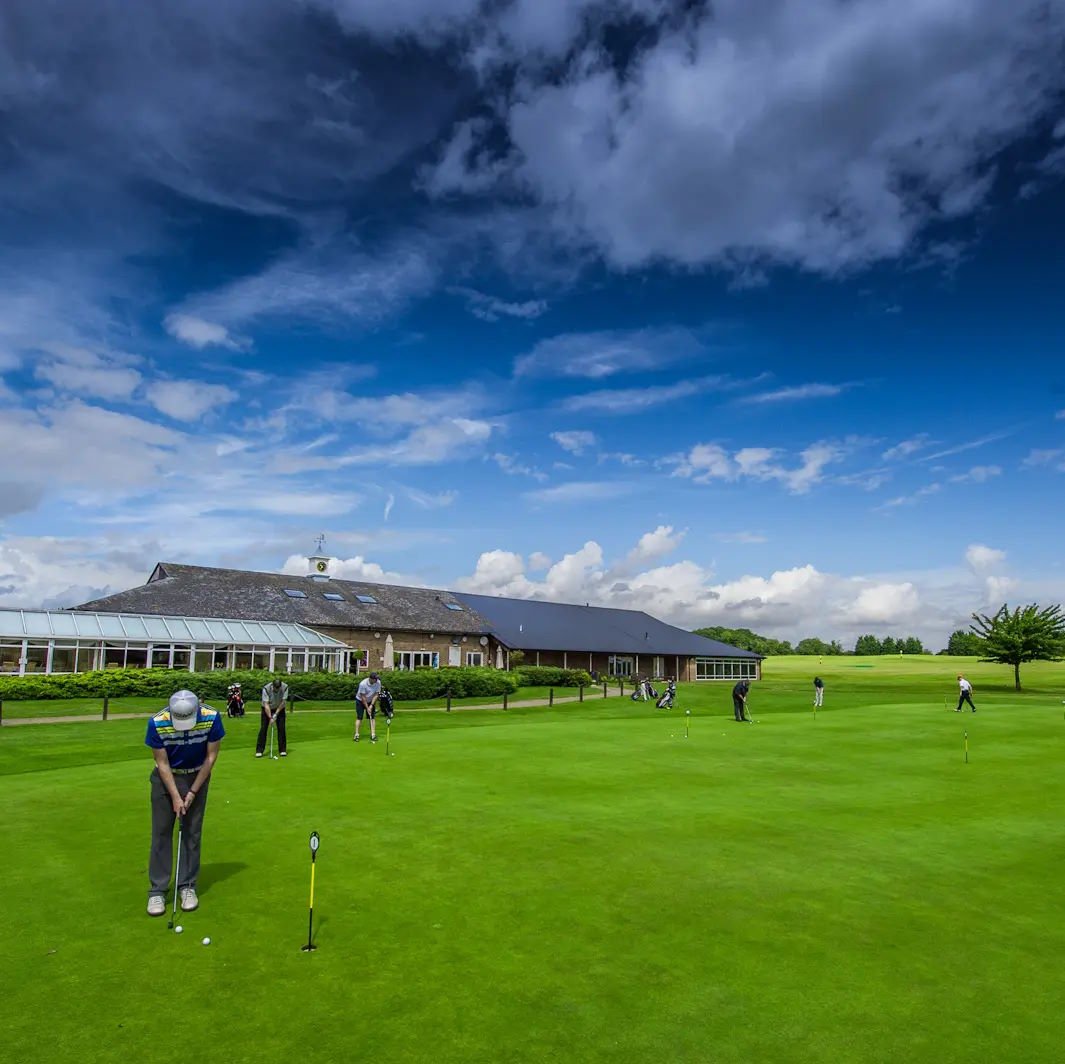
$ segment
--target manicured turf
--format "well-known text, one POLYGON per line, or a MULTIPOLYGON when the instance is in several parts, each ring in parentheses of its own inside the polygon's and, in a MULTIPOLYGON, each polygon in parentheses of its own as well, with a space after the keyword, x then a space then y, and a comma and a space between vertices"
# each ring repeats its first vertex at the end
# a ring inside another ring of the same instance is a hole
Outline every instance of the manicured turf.
POLYGON ((1023 670, 1028 691, 1013 694, 1009 669, 963 661, 980 713, 952 714, 958 659, 792 659, 771 659, 750 700, 757 725, 732 723, 727 684, 685 686, 671 714, 618 698, 548 709, 396 716, 391 759, 382 746, 350 742, 350 719, 326 712, 295 715, 287 762, 252 759, 256 717, 229 722, 207 814, 200 911, 185 916, 180 937, 145 915, 149 761, 140 720, 12 727, 0 732, 0 929, 2 933, 0 1044, 10 1061, 142 1061, 186 1055, 207 1061, 364 1060, 385 1061, 1060 1061, 1065 1038, 1061 872, 1065 841, 1065 667, 1039 664, 1023 670), (316 954, 305 955, 310 830, 322 833, 316 892, 316 954), (810 704, 814 671, 826 679, 826 704, 815 721, 810 704), (683 739, 685 707, 693 709, 690 740, 683 739))

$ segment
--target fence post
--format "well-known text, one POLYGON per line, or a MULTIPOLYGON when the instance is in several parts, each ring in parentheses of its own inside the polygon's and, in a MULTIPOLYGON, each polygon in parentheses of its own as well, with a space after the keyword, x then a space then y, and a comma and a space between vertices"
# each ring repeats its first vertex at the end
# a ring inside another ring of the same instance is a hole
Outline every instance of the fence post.
POLYGON ((583 684, 579 686, 579 702, 583 703, 584 699, 584 693, 583 695, 584 688, 583 684))
POLYGON ((549 690, 549 707, 553 706, 554 698, 554 690, 552 686, 549 690))
POLYGON ((450 686, 447 690, 446 709, 447 712, 451 712, 451 708, 452 698, 450 686))
POLYGON ((103 699, 102 720, 106 721, 108 719, 109 703, 109 696, 105 695, 103 699))
POLYGON ((623 679, 619 679, 619 696, 624 696, 624 683, 623 679))
POLYGON ((504 690, 503 697, 503 705, 502 707, 504 711, 508 711, 508 692, 504 690))
POLYGON ((294 711, 294 698, 290 697, 287 704, 287 712, 291 715, 294 711))
POLYGON ((607 683, 608 682, 604 681, 602 687, 603 685, 603 697, 605 700, 608 696, 607 689, 607 683))

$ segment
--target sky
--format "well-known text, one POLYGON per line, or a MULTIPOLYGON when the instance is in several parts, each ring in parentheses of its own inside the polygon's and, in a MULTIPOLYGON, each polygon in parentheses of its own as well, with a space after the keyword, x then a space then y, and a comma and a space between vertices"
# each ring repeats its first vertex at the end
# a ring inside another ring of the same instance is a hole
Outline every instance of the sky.
POLYGON ((0 10, 0 607, 65 607, 143 583, 158 560, 302 574, 319 535, 339 577, 643 609, 679 626, 740 625, 781 639, 917 635, 935 650, 976 611, 1065 600, 1062 542, 1065 474, 1065 0, 493 0, 188 0, 177 6, 101 0, 13 0, 0 10))

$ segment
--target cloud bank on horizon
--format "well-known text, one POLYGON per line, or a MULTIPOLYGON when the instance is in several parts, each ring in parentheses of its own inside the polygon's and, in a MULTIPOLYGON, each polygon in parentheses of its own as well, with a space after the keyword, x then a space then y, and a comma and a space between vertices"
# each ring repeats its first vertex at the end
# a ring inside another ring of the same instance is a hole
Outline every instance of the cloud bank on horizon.
POLYGON ((160 558, 268 569, 290 565, 324 529, 343 572, 370 579, 642 608, 681 625, 730 624, 790 638, 907 630, 935 642, 1004 596, 1060 601, 1065 585, 1053 529, 1060 524, 1065 423, 1059 332, 1061 260, 1042 251, 1065 226, 1065 0, 833 0, 697 3, 678 0, 422 0, 377 5, 348 0, 191 0, 178 9, 64 1, 10 7, 0 16, 0 417, 0 605, 67 605, 141 582, 160 558))

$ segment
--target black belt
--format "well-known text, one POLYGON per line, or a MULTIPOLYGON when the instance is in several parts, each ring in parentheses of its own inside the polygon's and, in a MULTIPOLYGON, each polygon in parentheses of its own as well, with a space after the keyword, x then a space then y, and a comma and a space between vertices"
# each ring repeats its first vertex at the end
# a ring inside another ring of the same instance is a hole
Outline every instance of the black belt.
POLYGON ((170 772, 174 775, 196 775, 200 770, 199 768, 177 769, 172 768, 170 772))

